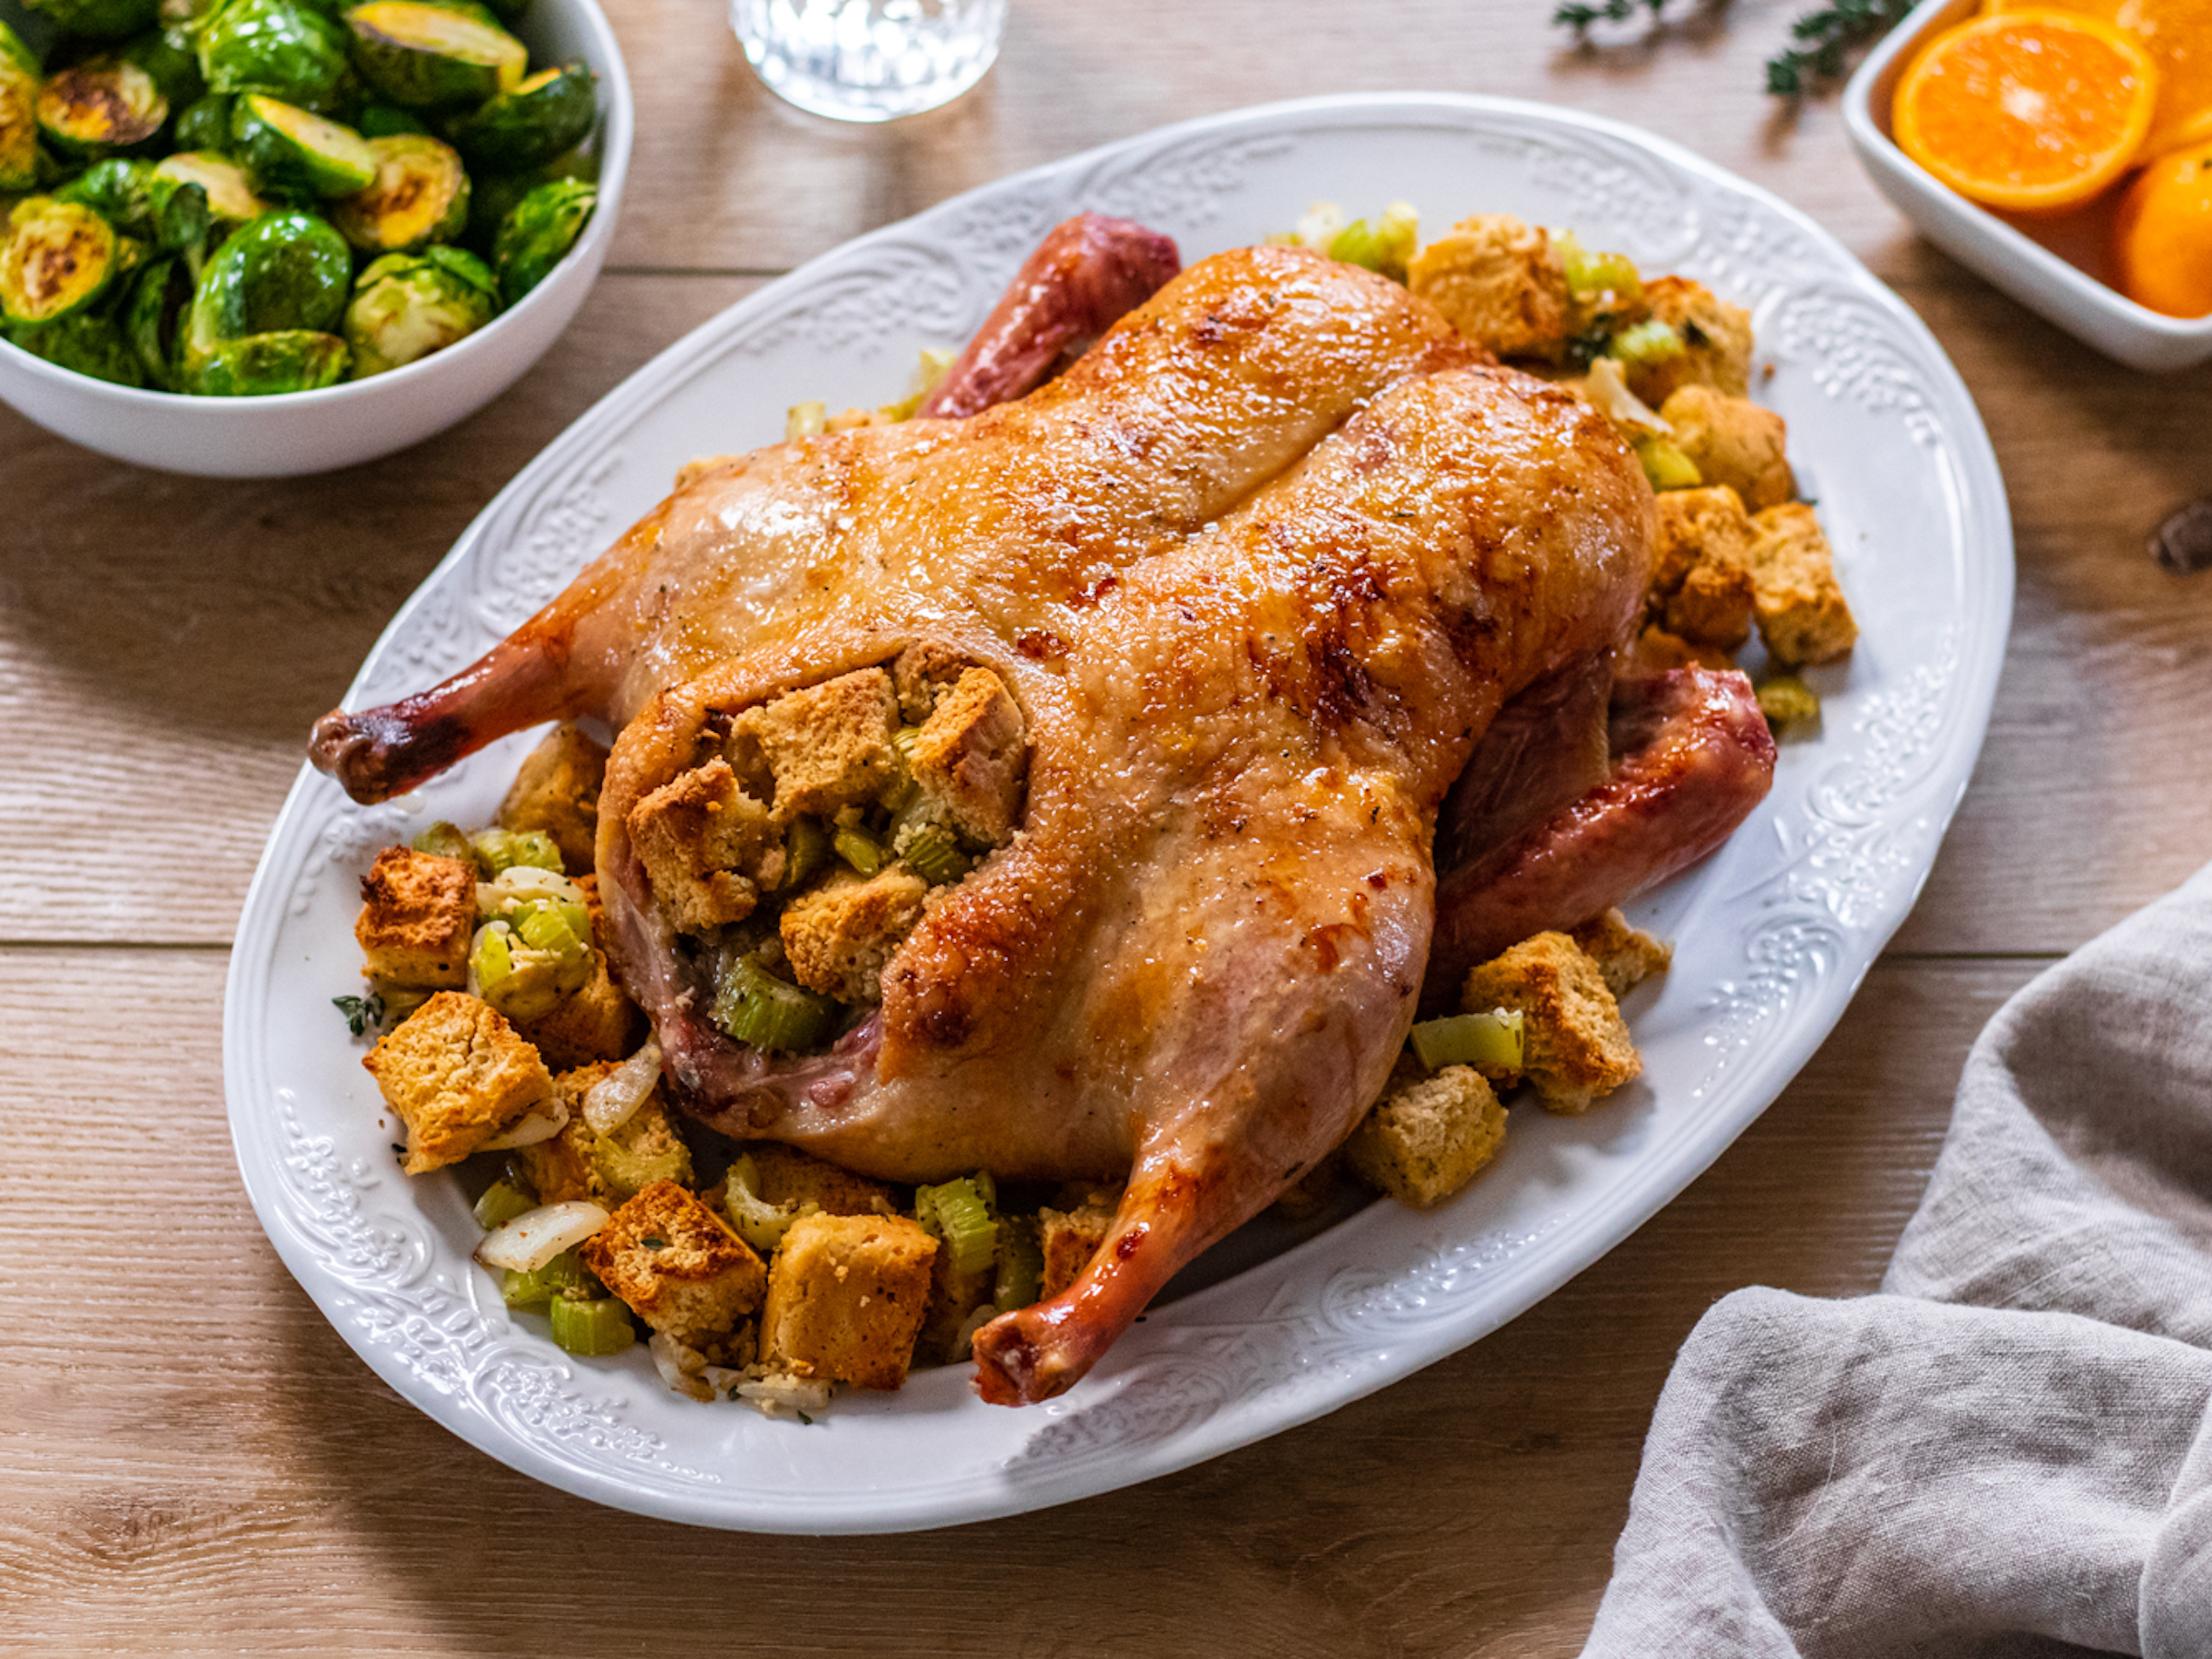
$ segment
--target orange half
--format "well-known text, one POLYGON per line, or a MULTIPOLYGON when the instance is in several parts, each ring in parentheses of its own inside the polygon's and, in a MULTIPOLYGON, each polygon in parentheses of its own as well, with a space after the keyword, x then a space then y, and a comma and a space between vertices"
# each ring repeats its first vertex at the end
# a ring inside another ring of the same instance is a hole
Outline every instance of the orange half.
POLYGON ((1987 0, 1987 11, 2057 10, 2093 18, 2126 29, 2146 49, 2159 70, 2159 96, 2151 130, 2142 152, 2146 159, 2212 138, 2212 0, 1987 0))
POLYGON ((1900 147, 1920 165, 1959 194, 1991 207, 2030 213, 2055 211, 2081 204, 2103 190, 2136 159, 2151 127, 2158 95, 2159 71, 2144 48, 2129 31, 2089 16, 2046 10, 1990 15, 1944 33, 1927 47, 1900 81, 1892 102, 1893 128, 1900 147))

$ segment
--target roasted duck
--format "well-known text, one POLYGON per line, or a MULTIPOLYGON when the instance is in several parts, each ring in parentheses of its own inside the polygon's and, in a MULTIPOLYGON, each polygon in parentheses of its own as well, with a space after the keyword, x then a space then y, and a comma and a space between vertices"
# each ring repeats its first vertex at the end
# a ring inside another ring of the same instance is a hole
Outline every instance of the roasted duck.
POLYGON ((1573 924, 1708 852, 1762 794, 1772 753, 1741 677, 1692 671, 1617 687, 1612 667, 1642 609, 1653 500, 1636 459, 1606 419, 1571 392, 1488 362, 1404 287, 1297 248, 1240 249, 1175 276, 1172 246, 1133 227, 1088 218, 1054 233, 923 418, 778 444, 714 466, 661 505, 504 644, 434 691, 318 724, 312 756, 363 801, 400 792, 500 735, 552 718, 602 717, 619 732, 601 799, 596 863, 625 982, 654 1021, 677 1098, 702 1122, 739 1137, 789 1142, 882 1179, 932 1181, 983 1167, 1003 1177, 1128 1182, 1112 1234, 1071 1289, 986 1325, 975 1341, 980 1392, 1003 1404, 1045 1399, 1081 1377, 1183 1263, 1258 1211, 1342 1141, 1384 1083, 1432 966, 1441 833, 1448 972, 1500 932, 1573 924), (744 836, 796 801, 760 711, 800 688, 884 702, 887 729, 995 685, 1011 697, 990 729, 1027 776, 994 851, 962 879, 935 888, 863 993, 865 1015, 815 1053, 747 1047, 714 1019, 716 947, 782 866, 745 861, 744 836))

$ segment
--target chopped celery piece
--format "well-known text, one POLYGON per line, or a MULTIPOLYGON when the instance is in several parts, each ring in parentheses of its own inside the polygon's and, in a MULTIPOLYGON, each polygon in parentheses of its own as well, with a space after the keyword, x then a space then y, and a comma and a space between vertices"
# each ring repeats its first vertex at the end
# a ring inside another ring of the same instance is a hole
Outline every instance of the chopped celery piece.
POLYGON ((1365 268, 1397 281, 1405 281, 1418 235, 1419 216, 1409 204, 1398 202, 1391 204, 1373 224, 1365 219, 1356 220, 1336 234, 1327 248, 1331 258, 1365 268))
POLYGON ((834 1019, 835 1006, 828 999, 777 977, 748 957, 738 960, 724 972, 714 1006, 714 1019, 731 1038, 753 1047, 765 1050, 796 1051, 813 1047, 828 1036, 834 1019))
POLYGON ((456 826, 449 821, 441 820, 429 826, 414 837, 411 844, 414 851, 422 853, 453 859, 465 863, 473 862, 474 856, 469 838, 456 826))
POLYGON ((957 1178, 942 1184, 919 1188, 916 1194, 916 1219, 945 1241, 950 1269, 959 1275, 978 1274, 992 1264, 996 1249, 999 1229, 973 1179, 957 1178))
POLYGON ((1519 1070, 1523 1064, 1524 1017, 1519 1011, 1501 1010, 1451 1016, 1414 1025, 1410 1034, 1414 1049, 1422 1065, 1432 1072, 1455 1064, 1488 1070, 1519 1070))
POLYGON ((493 1182, 478 1198, 473 1207, 473 1214, 478 1225, 489 1231, 537 1206, 536 1200, 509 1180, 503 1178, 493 1182))
POLYGON ((502 1282, 502 1299, 510 1308, 539 1307, 557 1298, 583 1298, 602 1293, 604 1288, 573 1250, 561 1253, 534 1271, 506 1270, 502 1282))
POLYGON ((857 828, 840 826, 832 835, 832 844, 838 855, 862 877, 874 877, 887 862, 884 849, 875 839, 857 828))
POLYGON ((1696 488, 1702 484, 1702 476, 1696 465, 1671 441, 1656 434, 1646 433, 1635 439, 1634 449, 1649 481, 1655 491, 1696 488))
POLYGON ((735 1159, 726 1171, 724 1192, 724 1205, 742 1239, 764 1257, 772 1255, 793 1222, 820 1211, 818 1204, 808 1199, 794 1206, 770 1206, 759 1197, 757 1166, 748 1153, 735 1159))
POLYGON ((1801 679, 1793 676, 1777 676, 1762 683, 1757 689, 1757 700, 1761 712, 1771 727, 1779 727, 1796 723, 1816 721, 1820 715, 1820 703, 1818 694, 1801 679))
POLYGON ((565 901, 551 901, 523 906, 512 924, 525 944, 536 949, 547 950, 564 957, 582 952, 589 930, 588 913, 582 906, 565 901))
POLYGON ((514 832, 490 828, 471 838, 471 845, 480 869, 489 877, 519 865, 559 872, 564 868, 559 849, 547 833, 536 830, 514 832))
POLYGON ((785 434, 787 441, 821 434, 827 429, 827 406, 821 400, 812 400, 791 406, 787 411, 785 434))
POLYGON ((787 830, 785 840, 786 865, 783 887, 794 889, 804 887, 826 867, 832 855, 830 836, 817 820, 802 818, 794 821, 787 830))
POLYGON ((934 826, 919 830, 905 838, 900 855, 906 864, 927 883, 935 887, 957 879, 967 873, 973 864, 947 829, 934 826))
POLYGON ((1553 232, 1553 240, 1561 256, 1570 293, 1578 301, 1611 295, 1616 304, 1633 303, 1641 298, 1641 276, 1634 263, 1619 253, 1588 251, 1571 232, 1553 232))
POLYGON ((479 994, 488 997, 514 973, 510 932, 504 924, 495 923, 480 928, 471 947, 470 972, 479 994))
POLYGON ((1003 1228, 993 1303, 1000 1313, 1032 1305, 1041 1294, 1042 1258, 1038 1241, 1027 1227, 1008 1225, 1003 1228))
POLYGON ((581 1357, 601 1357, 620 1353, 634 1344, 636 1335, 628 1307, 618 1300, 575 1300, 557 1297, 548 1307, 553 1341, 565 1352, 581 1357))
POLYGON ((1608 354, 1618 359, 1630 364, 1655 364, 1681 355, 1686 348, 1682 337, 1673 326, 1662 320, 1653 318, 1636 324, 1615 336, 1608 354))

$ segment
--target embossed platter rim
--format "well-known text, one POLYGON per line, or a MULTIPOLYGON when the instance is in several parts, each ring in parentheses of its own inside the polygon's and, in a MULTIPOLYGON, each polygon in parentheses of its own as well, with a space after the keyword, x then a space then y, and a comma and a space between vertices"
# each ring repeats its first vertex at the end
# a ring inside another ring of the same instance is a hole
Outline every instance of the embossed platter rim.
POLYGON ((601 400, 500 493, 386 630, 347 700, 354 707, 420 687, 471 660, 655 500, 681 460, 773 440, 792 401, 875 402, 899 384, 914 345, 957 343, 1039 233, 1080 206, 1129 213, 1177 236, 1190 257, 1259 236, 1324 195, 1360 210, 1403 195, 1441 219, 1480 209, 1513 210, 1710 282, 1755 311, 1767 377, 1756 393, 1787 416, 1806 495, 1818 498, 1866 632, 1850 665, 1817 672, 1829 712, 1818 741, 1786 745, 1773 796, 1725 850, 1638 909, 1678 947, 1675 971, 1630 1003, 1648 1079, 1581 1121, 1519 1110, 1500 1163, 1451 1205, 1427 1217, 1381 1204, 1156 1311, 1067 1398, 1024 1413, 982 1406, 966 1393, 965 1367, 921 1374, 892 1398, 849 1397, 810 1430, 681 1400, 660 1386, 641 1351, 612 1363, 570 1361, 507 1313, 465 1255, 476 1234, 453 1182, 406 1182, 393 1168, 374 1092, 326 999, 356 983, 351 883, 375 847, 437 816, 483 819, 526 740, 510 739, 404 802, 363 810, 304 769, 273 831, 241 919, 226 1003, 226 1087, 242 1179, 276 1250, 333 1324, 385 1382, 464 1439, 536 1478, 612 1505, 705 1525, 792 1532, 886 1532, 1037 1509, 1167 1473, 1336 1408, 1482 1336, 1564 1283, 1671 1199, 1760 1112, 1819 1043, 1917 893, 1980 747, 2009 621, 2013 563, 2001 481, 1971 399, 1925 329, 1838 245, 1795 211, 1668 143, 1597 118, 1500 99, 1407 93, 1270 105, 1167 128, 1001 181, 843 246, 705 324, 601 400))

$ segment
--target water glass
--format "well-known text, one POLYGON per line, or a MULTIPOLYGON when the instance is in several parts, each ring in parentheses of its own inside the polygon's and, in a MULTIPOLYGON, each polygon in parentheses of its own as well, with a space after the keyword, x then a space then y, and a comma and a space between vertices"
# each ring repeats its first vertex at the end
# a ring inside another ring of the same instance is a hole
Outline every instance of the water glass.
POLYGON ((771 90, 803 110, 837 119, 872 124, 939 107, 977 83, 997 55, 1006 0, 730 0, 733 25, 753 70, 771 90))

